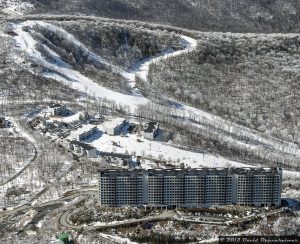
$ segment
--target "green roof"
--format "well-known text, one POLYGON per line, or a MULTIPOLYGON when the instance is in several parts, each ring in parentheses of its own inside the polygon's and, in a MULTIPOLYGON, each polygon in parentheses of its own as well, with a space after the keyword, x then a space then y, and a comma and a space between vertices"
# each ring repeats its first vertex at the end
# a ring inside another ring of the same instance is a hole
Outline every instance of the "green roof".
POLYGON ((70 236, 66 233, 63 233, 59 234, 59 239, 62 240, 62 239, 66 239, 70 236))

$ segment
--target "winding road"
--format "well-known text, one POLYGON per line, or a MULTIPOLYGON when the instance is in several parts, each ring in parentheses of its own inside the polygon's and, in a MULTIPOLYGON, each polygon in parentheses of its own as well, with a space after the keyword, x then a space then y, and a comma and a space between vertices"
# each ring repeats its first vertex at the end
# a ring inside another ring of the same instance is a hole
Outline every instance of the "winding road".
MULTIPOLYGON (((32 142, 25 137, 23 137, 24 139, 28 141, 28 143, 32 144, 32 145, 34 148, 34 155, 28 163, 20 170, 18 172, 8 179, 2 182, 0 182, 0 186, 3 186, 7 184, 15 179, 23 173, 37 158, 38 154, 37 145, 32 142)), ((19 133, 15 130, 14 129, 15 133, 19 133)))
POLYGON ((163 212, 162 214, 156 216, 152 216, 139 219, 131 219, 114 223, 105 223, 102 225, 85 225, 77 226, 69 222, 69 217, 72 212, 72 210, 67 210, 60 216, 59 221, 60 224, 68 228, 76 230, 88 231, 92 231, 99 230, 97 231, 113 228, 124 226, 135 225, 149 222, 153 222, 165 220, 172 219, 176 213, 176 212, 171 210, 163 212))

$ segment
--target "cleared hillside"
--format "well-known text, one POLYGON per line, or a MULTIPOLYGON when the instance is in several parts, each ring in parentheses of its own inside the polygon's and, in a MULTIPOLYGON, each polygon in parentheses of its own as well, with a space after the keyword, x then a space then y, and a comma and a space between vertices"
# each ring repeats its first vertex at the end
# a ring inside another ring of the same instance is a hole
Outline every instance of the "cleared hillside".
MULTIPOLYGON (((68 32, 72 34, 89 49, 108 61, 108 62, 126 69, 131 67, 135 63, 148 57, 155 56, 168 50, 176 50, 181 49, 179 37, 173 33, 166 31, 155 30, 152 31, 143 27, 132 24, 121 24, 97 21, 86 21, 83 20, 79 21, 68 21, 52 22, 64 28, 68 32)), ((59 44, 59 40, 52 40, 55 41, 59 44)))
MULTIPOLYGON (((136 25, 131 25, 102 22, 97 21, 93 22, 83 21, 53 21, 46 23, 40 21, 30 22, 21 28, 33 37, 30 42, 36 42, 37 49, 46 60, 51 64, 56 64, 63 67, 71 67, 106 87, 124 93, 131 93, 131 90, 126 79, 119 74, 114 70, 119 68, 126 69, 134 67, 142 60, 159 55, 165 52, 181 49, 180 39, 177 35, 164 31, 157 30, 153 31, 136 25)), ((36 61, 35 59, 27 58, 29 62, 40 67, 43 72, 47 72, 41 63, 36 61)), ((7 30, 12 30, 8 26, 7 30)), ((54 72, 48 67, 49 71, 54 72)))

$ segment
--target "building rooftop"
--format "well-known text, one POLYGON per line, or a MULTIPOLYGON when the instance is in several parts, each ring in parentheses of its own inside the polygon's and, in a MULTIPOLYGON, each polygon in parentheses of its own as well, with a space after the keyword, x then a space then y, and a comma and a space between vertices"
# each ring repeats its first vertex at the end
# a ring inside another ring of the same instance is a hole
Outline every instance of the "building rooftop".
POLYGON ((143 131, 147 133, 152 133, 158 126, 158 122, 150 122, 145 125, 147 126, 143 131))
POLYGON ((143 176, 145 170, 141 169, 130 169, 126 170, 110 169, 102 169, 98 171, 101 175, 101 177, 109 176, 122 177, 132 177, 143 176))
POLYGON ((51 103, 53 104, 49 104, 50 109, 51 108, 56 108, 64 106, 60 104, 51 103))
POLYGON ((125 121, 127 120, 124 118, 116 118, 114 119, 110 120, 112 121, 107 121, 105 124, 106 128, 114 128, 118 126, 124 122, 125 121))
POLYGON ((71 132, 71 138, 76 138, 77 136, 89 131, 93 129, 94 128, 98 128, 94 125, 90 124, 84 124, 84 125, 76 130, 71 132))
POLYGON ((74 140, 70 142, 70 143, 81 147, 86 150, 92 150, 96 148, 86 143, 81 142, 74 140))
POLYGON ((135 169, 127 170, 119 169, 121 170, 115 169, 111 169, 99 170, 98 172, 103 176, 113 175, 118 176, 130 176, 142 174, 147 171, 149 176, 172 176, 177 175, 175 176, 198 175, 232 175, 236 174, 241 175, 249 175, 266 174, 281 173, 282 169, 277 167, 271 168, 248 168, 243 168, 189 168, 183 169, 179 168, 165 169, 156 168, 158 169, 147 169, 149 170, 141 169, 135 169))
POLYGON ((161 174, 168 175, 181 174, 188 175, 232 175, 236 174, 241 175, 253 175, 258 174, 279 173, 281 170, 281 168, 273 167, 275 168, 256 168, 245 167, 241 168, 189 168, 183 169, 179 168, 163 169, 149 169, 149 176, 150 174, 157 175, 161 174))

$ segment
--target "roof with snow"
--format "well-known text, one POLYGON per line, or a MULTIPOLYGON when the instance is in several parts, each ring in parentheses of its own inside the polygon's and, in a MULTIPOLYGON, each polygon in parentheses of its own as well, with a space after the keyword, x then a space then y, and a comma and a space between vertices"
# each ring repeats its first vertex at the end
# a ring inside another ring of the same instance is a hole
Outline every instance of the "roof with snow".
POLYGON ((73 137, 77 137, 77 136, 89 131, 95 128, 98 128, 94 125, 90 124, 84 124, 86 125, 82 125, 82 127, 77 129, 76 131, 72 131, 70 136, 73 137))
POLYGON ((92 150, 96 148, 86 143, 81 142, 74 140, 70 142, 71 144, 79 146, 84 149, 87 150, 92 150))
POLYGON ((60 104, 58 104, 53 103, 48 106, 51 108, 58 108, 64 106, 60 104))
POLYGON ((147 133, 151 133, 155 131, 155 128, 156 130, 158 126, 158 122, 150 122, 145 125, 147 126, 143 131, 147 133))
POLYGON ((116 118, 110 121, 107 121, 105 124, 106 128, 114 128, 120 125, 125 122, 126 122, 126 119, 124 118, 116 118))
POLYGON ((273 168, 192 168, 180 169, 182 168, 163 169, 159 168, 155 169, 128 169, 130 170, 124 169, 102 169, 98 171, 101 176, 132 176, 141 175, 147 171, 149 176, 166 176, 171 175, 169 176, 201 175, 231 175, 235 174, 240 175, 257 175, 262 174, 260 175, 275 174, 281 174, 283 169, 276 167, 273 168))

